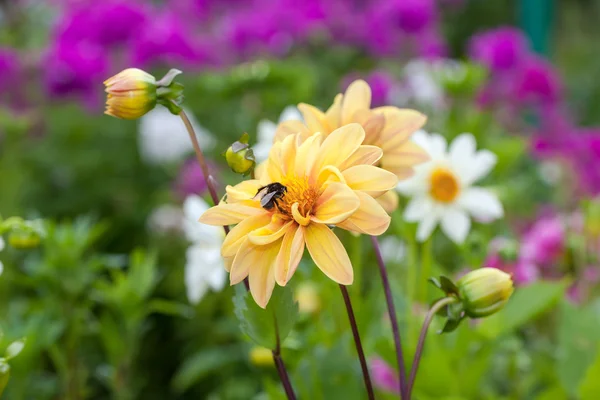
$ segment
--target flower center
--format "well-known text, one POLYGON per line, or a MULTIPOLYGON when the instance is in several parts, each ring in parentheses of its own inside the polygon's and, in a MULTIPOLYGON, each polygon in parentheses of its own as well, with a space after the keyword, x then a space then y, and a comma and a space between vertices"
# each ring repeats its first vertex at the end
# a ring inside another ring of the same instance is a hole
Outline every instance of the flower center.
POLYGON ((447 169, 438 167, 439 168, 434 169, 430 177, 430 195, 437 201, 445 203, 450 203, 456 198, 459 193, 460 189, 458 181, 454 174, 447 169))
POLYGON ((314 206, 321 193, 321 191, 310 184, 306 176, 299 177, 295 176, 286 176, 280 183, 284 185, 287 189, 284 195, 278 202, 279 206, 276 210, 284 219, 295 219, 300 225, 308 225, 314 206))

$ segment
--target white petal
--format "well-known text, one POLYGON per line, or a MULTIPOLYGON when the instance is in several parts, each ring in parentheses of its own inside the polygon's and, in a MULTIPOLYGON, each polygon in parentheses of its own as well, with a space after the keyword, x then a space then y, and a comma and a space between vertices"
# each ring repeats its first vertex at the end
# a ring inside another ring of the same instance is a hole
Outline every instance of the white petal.
POLYGON ((379 241, 382 256, 386 263, 397 263, 401 262, 404 258, 406 253, 406 247, 405 243, 394 236, 387 236, 379 241))
POLYGON ((415 173, 410 178, 402 180, 398 183, 396 188, 398 192, 406 196, 411 196, 420 195, 428 192, 429 188, 429 178, 431 170, 435 165, 432 163, 428 162, 426 166, 418 165, 415 169, 415 173))
POLYGON ((258 124, 257 129, 257 144, 265 142, 271 145, 274 139, 277 126, 274 122, 266 119, 262 119, 258 124))
POLYGON ((200 246, 190 246, 186 253, 185 278, 185 282, 188 298, 191 303, 198 303, 205 294, 208 288, 211 283, 210 278, 215 270, 224 270, 223 261, 221 257, 219 248, 204 248, 200 246))
MULTIPOLYGON (((179 161, 185 156, 193 151, 193 146, 184 125, 178 117, 173 115, 165 107, 157 107, 140 119, 138 141, 141 155, 147 162, 155 164, 165 163, 179 161)), ((196 119, 190 111, 186 109, 186 113, 197 135, 200 144, 203 149, 208 149, 214 147, 214 140, 211 134, 199 125, 196 119)))
POLYGON ((428 214, 432 212, 433 206, 433 202, 429 197, 425 196, 417 196, 410 200, 410 201, 406 207, 403 214, 404 219, 408 222, 416 222, 422 220, 428 214))
POLYGON ((183 222, 183 229, 188 240, 197 243, 216 245, 222 243, 223 237, 223 232, 221 227, 212 226, 201 223, 198 221, 200 217, 209 207, 207 203, 200 197, 196 195, 190 195, 185 199, 183 207, 185 218, 183 222))
POLYGON ((477 152, 472 159, 471 164, 461 176, 461 179, 464 185, 469 185, 484 177, 489 174, 497 162, 497 156, 490 151, 486 150, 482 150, 477 152))
POLYGON ((291 120, 296 120, 303 121, 302 115, 299 111, 297 107, 295 106, 290 105, 285 108, 282 112, 280 116, 279 121, 280 123, 283 122, 291 120))
POLYGON ((470 220, 465 212, 457 208, 447 208, 444 213, 441 220, 441 227, 443 232, 454 242, 458 244, 463 243, 470 229, 470 220))
POLYGON ((446 154, 447 142, 445 138, 439 134, 435 133, 430 135, 429 147, 428 152, 432 160, 438 160, 446 158, 446 154))
POLYGON ((2 236, 0 236, 0 251, 2 251, 5 247, 5 242, 2 236))
POLYGON ((4 266, 3 265, 3 264, 0 260, 0 275, 2 275, 4 266))
POLYGON ((438 222, 439 218, 436 213, 430 213, 423 218, 419 224, 417 230, 417 241, 421 242, 425 241, 431 234, 435 228, 438 222))
POLYGON ((503 217, 503 207, 496 195, 489 190, 477 187, 472 187, 463 191, 463 192, 457 201, 458 205, 470 214, 476 219, 482 222, 497 219, 503 217))
POLYGON ((473 135, 469 133, 463 133, 455 138, 451 144, 449 150, 449 157, 452 162, 456 161, 460 161, 466 157, 471 158, 475 154, 476 148, 476 141, 473 135))
POLYGON ((221 291, 225 285, 227 278, 227 272, 224 267, 222 260, 219 266, 214 268, 214 269, 207 277, 207 281, 209 285, 213 291, 221 291))

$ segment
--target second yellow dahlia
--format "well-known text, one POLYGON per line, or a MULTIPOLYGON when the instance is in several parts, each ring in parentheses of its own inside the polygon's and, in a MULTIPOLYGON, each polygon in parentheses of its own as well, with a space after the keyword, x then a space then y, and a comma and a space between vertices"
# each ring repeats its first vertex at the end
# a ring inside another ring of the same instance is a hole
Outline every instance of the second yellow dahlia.
MULTIPOLYGON (((335 98, 333 103, 325 113, 311 105, 300 103, 298 107, 304 118, 304 122, 296 120, 286 121, 279 124, 276 132, 275 141, 281 141, 288 135, 300 133, 304 139, 316 132, 321 132, 325 137, 338 128, 351 123, 359 123, 365 131, 364 145, 373 145, 382 149, 383 155, 379 163, 380 167, 393 173, 401 180, 410 177, 413 173, 414 166, 428 160, 428 155, 423 149, 410 140, 411 135, 423 126, 427 120, 426 116, 419 112, 411 109, 402 109, 391 106, 380 107, 371 109, 371 90, 368 84, 362 80, 357 80, 350 85, 344 94, 338 94, 335 98)), ((397 195, 393 192, 389 192, 385 201, 380 200, 389 212, 397 206, 397 195)))

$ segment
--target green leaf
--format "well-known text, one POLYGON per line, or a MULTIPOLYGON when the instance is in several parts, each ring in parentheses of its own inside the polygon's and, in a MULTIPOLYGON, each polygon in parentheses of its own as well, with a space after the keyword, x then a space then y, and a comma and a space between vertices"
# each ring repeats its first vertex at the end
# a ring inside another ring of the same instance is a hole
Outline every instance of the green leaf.
POLYGON ((579 395, 581 400, 596 400, 600 393, 600 347, 597 352, 596 357, 594 363, 590 366, 585 374, 584 378, 579 387, 579 395))
POLYGON ((479 332, 483 334, 486 338, 492 339, 517 329, 528 322, 532 320, 555 305, 558 300, 562 298, 568 284, 568 281, 553 282, 539 281, 528 286, 517 289, 504 308, 496 314, 484 319, 478 328, 479 332))
POLYGON ((573 396, 577 393, 579 386, 589 367, 593 364, 600 341, 599 333, 600 329, 600 319, 591 307, 579 308, 565 301, 561 306, 558 328, 558 359, 556 363, 556 371, 560 382, 569 394, 573 396))
POLYGON ((186 359, 176 373, 171 383, 174 390, 178 393, 183 393, 194 384, 214 371, 219 370, 228 365, 241 361, 246 357, 247 353, 243 345, 238 345, 225 346, 204 350, 197 353, 186 359))
POLYGON ((26 337, 21 339, 13 342, 7 347, 5 354, 5 359, 9 360, 15 357, 22 351, 25 346, 26 341, 26 337))
POLYGON ((138 248, 131 253, 130 260, 130 268, 128 272, 127 277, 131 287, 140 299, 145 299, 150 295, 158 281, 158 277, 156 265, 156 253, 147 253, 143 250, 138 248))
POLYGON ((7 364, 4 360, 0 360, 0 397, 1 397, 8 383, 10 375, 10 367, 8 363, 7 364))
POLYGON ((265 309, 260 308, 256 303, 249 292, 245 290, 246 289, 237 284, 234 299, 234 311, 240 323, 240 329, 256 343, 264 347, 274 350, 277 344, 276 335, 279 335, 280 345, 293 327, 298 315, 298 309, 297 305, 294 301, 291 289, 287 287, 276 287, 271 298, 269 303, 265 309))

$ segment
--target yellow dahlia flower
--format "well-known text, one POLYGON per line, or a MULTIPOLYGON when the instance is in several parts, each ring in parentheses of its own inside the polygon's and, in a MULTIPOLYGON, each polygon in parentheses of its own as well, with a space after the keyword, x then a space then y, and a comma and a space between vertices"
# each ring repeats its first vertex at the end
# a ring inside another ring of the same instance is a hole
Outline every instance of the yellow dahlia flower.
MULTIPOLYGON (((339 94, 335 97, 333 105, 324 113, 315 107, 301 103, 298 107, 302 114, 305 122, 295 120, 282 122, 278 126, 275 137, 275 141, 281 141, 288 135, 300 132, 303 138, 307 138, 317 131, 326 136, 338 128, 351 123, 359 123, 365 131, 364 145, 373 145, 382 149, 383 153, 379 166, 393 173, 401 180, 412 176, 414 166, 428 160, 428 155, 423 149, 410 140, 411 135, 425 124, 426 116, 414 110, 387 106, 371 109, 371 90, 368 84, 362 80, 356 80, 348 87, 344 95, 339 94)), ((393 192, 389 192, 379 200, 389 212, 397 207, 397 195, 393 192)))
POLYGON ((244 181, 235 186, 228 186, 225 200, 201 215, 200 222, 212 225, 236 225, 226 237, 221 250, 229 272, 231 284, 237 284, 248 276, 251 293, 258 305, 264 308, 268 302, 276 282, 282 286, 286 285, 294 273, 306 248, 319 269, 334 282, 347 285, 353 283, 353 269, 346 250, 331 228, 335 226, 348 230, 373 235, 381 235, 390 225, 390 217, 374 198, 380 196, 396 186, 397 178, 393 173, 374 166, 382 156, 381 148, 363 144, 366 131, 358 124, 348 124, 326 135, 318 133, 305 139, 301 133, 287 136, 273 145, 267 160, 256 169, 257 179, 244 181), (287 189, 270 209, 263 208, 257 194, 260 188, 273 183, 279 183, 287 189))

